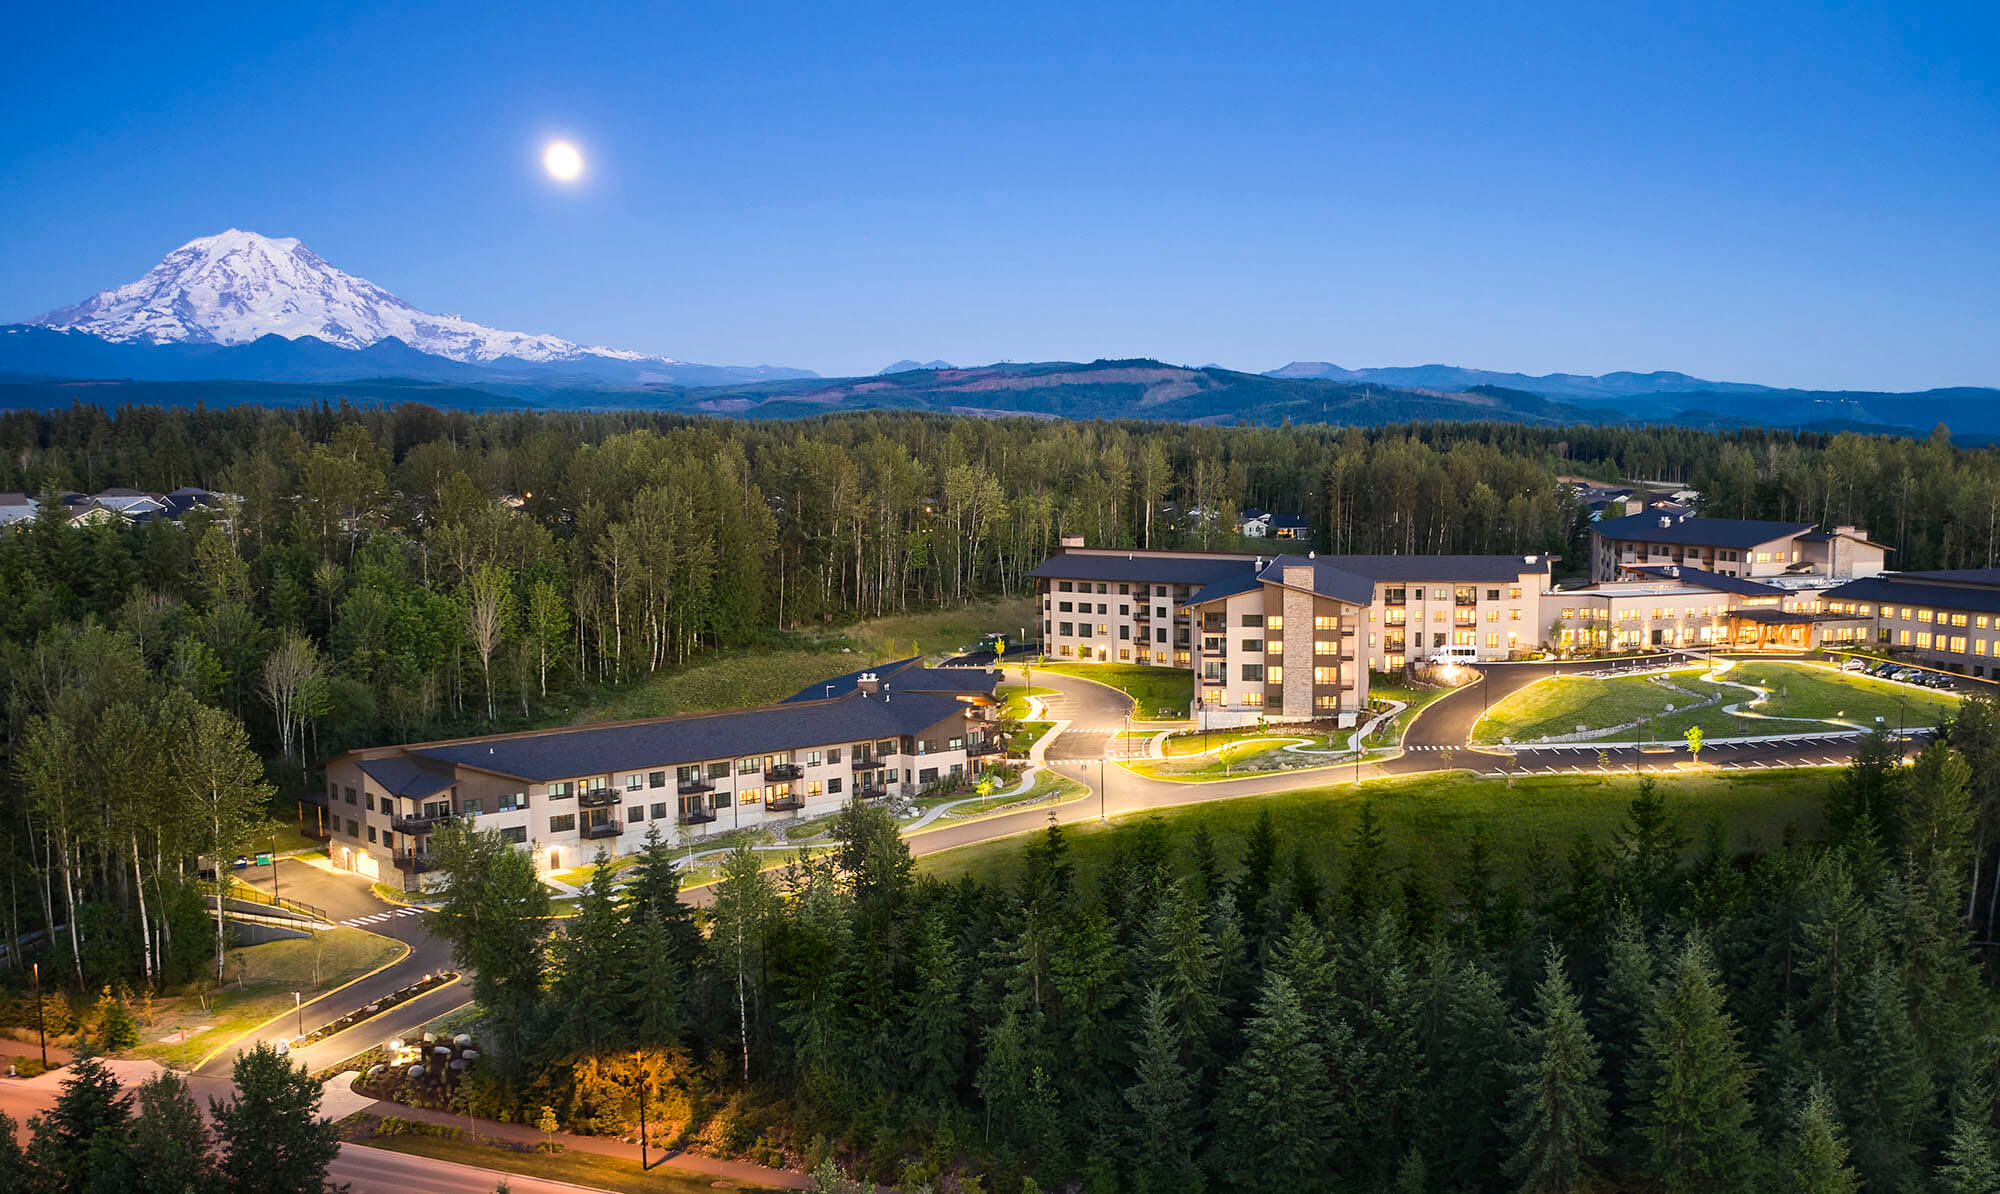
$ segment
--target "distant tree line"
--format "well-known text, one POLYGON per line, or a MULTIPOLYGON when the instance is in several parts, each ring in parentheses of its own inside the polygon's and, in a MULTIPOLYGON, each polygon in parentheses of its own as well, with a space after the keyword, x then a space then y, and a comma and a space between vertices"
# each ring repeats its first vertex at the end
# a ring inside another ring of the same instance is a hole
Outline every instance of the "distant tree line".
POLYGON ((1110 865, 1091 882, 1077 874, 1065 833, 1053 825, 1028 846, 1018 883, 920 878, 891 817, 856 802, 836 821, 834 850, 772 872, 742 847, 698 916, 678 900, 669 852, 654 838, 622 891, 602 865, 574 916, 548 932, 548 896, 523 854, 463 826, 441 835, 447 902, 430 920, 471 970, 497 1053, 468 1089, 482 1113, 524 1118, 546 1104, 572 1131, 629 1132, 644 1085, 659 1129, 772 1155, 787 1141, 815 1167, 920 1190, 1265 1191, 1926 1191, 1986 1194, 1997 1186, 1995 991, 1973 948, 1972 878, 1995 816, 1991 781, 1974 777, 2000 737, 1992 706, 1975 700, 1976 713, 1908 764, 1882 734, 1827 783, 1825 843, 1791 832, 1765 850, 1732 846, 1720 822, 1692 836, 1648 778, 1610 838, 1538 843, 1516 879, 1503 876, 1483 835, 1465 839, 1443 888, 1393 852, 1368 804, 1331 860, 1286 848, 1262 813, 1240 858, 1222 859, 1204 833, 1177 842, 1158 818, 1121 833, 1110 865))

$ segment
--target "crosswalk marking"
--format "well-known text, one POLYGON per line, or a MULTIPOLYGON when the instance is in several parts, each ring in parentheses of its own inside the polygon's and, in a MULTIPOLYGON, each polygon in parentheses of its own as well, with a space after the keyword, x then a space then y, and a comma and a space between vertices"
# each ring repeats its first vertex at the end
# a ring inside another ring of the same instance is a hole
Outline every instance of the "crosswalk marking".
POLYGON ((416 915, 424 910, 414 906, 406 906, 352 918, 339 922, 342 927, 357 927, 378 923, 395 918, 416 915))

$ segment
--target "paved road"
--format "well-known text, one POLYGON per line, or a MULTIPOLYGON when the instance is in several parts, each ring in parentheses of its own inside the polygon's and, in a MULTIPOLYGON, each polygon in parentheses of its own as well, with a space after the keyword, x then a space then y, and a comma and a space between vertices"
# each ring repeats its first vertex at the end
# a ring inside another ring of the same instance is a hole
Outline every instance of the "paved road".
MULTIPOLYGON (((276 889, 282 896, 320 906, 333 921, 400 941, 411 949, 406 958, 384 970, 305 1006, 304 1024, 308 1032, 412 983, 429 973, 451 967, 449 945, 423 930, 421 916, 376 897, 369 882, 358 875, 315 867, 299 860, 279 860, 276 889)), ((463 982, 430 994, 299 1053, 299 1058, 315 1068, 332 1064, 368 1047, 406 1033, 464 1004, 466 999, 463 982)), ((236 1055, 262 1041, 287 1040, 298 1034, 299 1018, 286 1016, 230 1046, 196 1072, 226 1077, 236 1055)), ((272 890, 271 868, 252 867, 236 873, 238 878, 268 893, 272 890)))

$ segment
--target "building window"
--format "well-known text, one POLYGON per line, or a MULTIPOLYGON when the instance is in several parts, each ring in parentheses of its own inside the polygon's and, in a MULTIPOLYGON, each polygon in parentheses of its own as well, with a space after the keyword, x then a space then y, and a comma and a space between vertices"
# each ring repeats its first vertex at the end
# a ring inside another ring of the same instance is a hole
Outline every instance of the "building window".
POLYGON ((1058 603, 1058 610, 1065 613, 1074 612, 1073 607, 1073 602, 1069 601, 1063 601, 1058 603))
POLYGON ((1073 623, 1066 621, 1058 622, 1058 633, 1063 636, 1073 636, 1074 632, 1073 623))
POLYGON ((654 820, 661 820, 666 816, 667 804, 655 802, 650 805, 650 817, 654 820))
POLYGON ((927 785, 934 784, 937 780, 939 772, 936 767, 922 769, 918 772, 917 781, 920 785, 927 785))
POLYGON ((377 831, 375 827, 371 825, 366 828, 366 832, 367 840, 372 844, 377 843, 377 831))
MULTIPOLYGON (((371 793, 364 793, 364 803, 368 811, 376 811, 375 796, 371 793)), ((382 811, 388 811, 389 808, 386 797, 382 811)))
POLYGON ((482 800, 478 798, 468 798, 461 803, 461 813, 468 816, 478 816, 482 811, 482 800))
POLYGON ((643 804, 634 804, 626 807, 626 818, 629 824, 644 821, 646 811, 643 804))
POLYGON ((1248 682, 1263 682, 1265 669, 1263 664, 1242 664, 1241 669, 1241 680, 1248 682))
POLYGON ((822 762, 822 753, 816 750, 806 752, 805 765, 815 767, 820 766, 822 762))
POLYGON ((760 756, 749 756, 736 759, 736 770, 739 775, 758 773, 762 768, 762 760, 760 756))
POLYGON ((1059 592, 1073 592, 1073 584, 1069 581, 1061 581, 1057 583, 1059 592))
POLYGON ((636 791, 644 789, 646 776, 642 773, 631 773, 626 776, 625 788, 629 791, 636 791))
POLYGON ((551 816, 549 820, 549 832, 553 834, 574 832, 575 826, 575 814, 570 813, 551 816))
POLYGON ((344 788, 344 798, 346 804, 353 805, 357 803, 356 789, 350 786, 344 788))
POLYGON ((1337 684, 1339 679, 1339 668, 1332 666, 1314 667, 1314 684, 1329 685, 1337 684))
POLYGON ((1260 690, 1249 690, 1240 694, 1239 705, 1247 707, 1262 707, 1264 703, 1264 693, 1260 690))
POLYGON ((574 781, 564 781, 550 785, 549 795, 551 799, 559 799, 570 798, 575 794, 576 786, 574 781))
POLYGON ((513 793, 504 793, 499 796, 496 811, 501 812, 517 811, 528 806, 528 798, 526 792, 515 792, 513 793))
POLYGON ((1279 665, 1268 665, 1265 670, 1265 678, 1267 683, 1274 684, 1283 683, 1283 667, 1279 665))
POLYGON ((1330 615, 1315 615, 1314 620, 1314 629, 1319 630, 1332 630, 1337 628, 1337 619, 1330 615))
POLYGON ((827 761, 829 765, 836 765, 842 762, 842 747, 831 747, 827 752, 827 761))
POLYGON ((1268 614, 1265 619, 1264 627, 1267 631, 1279 631, 1283 629, 1283 617, 1279 614, 1268 614))
POLYGON ((1949 649, 1951 652, 1961 654, 1965 653, 1966 647, 1966 640, 1964 636, 1952 636, 1949 649))
POLYGON ((503 827, 498 831, 502 840, 511 844, 520 845, 525 844, 527 840, 526 826, 514 826, 512 827, 503 827))
POLYGON ((356 820, 348 819, 346 823, 348 836, 359 838, 360 834, 359 824, 356 820))
POLYGON ((826 791, 831 795, 841 793, 843 786, 843 779, 837 777, 826 780, 826 791))
POLYGON ((1246 613, 1241 616, 1241 625, 1245 628, 1261 628, 1266 624, 1263 614, 1246 613))
POLYGON ((727 761, 719 761, 708 764, 708 776, 709 780, 725 779, 729 776, 730 766, 727 761))
POLYGON ((875 745, 875 752, 878 757, 887 757, 899 753, 899 745, 896 739, 879 740, 875 745))
POLYGON ((1314 655, 1319 656, 1334 656, 1338 654, 1338 644, 1332 640, 1315 640, 1314 645, 1314 655))

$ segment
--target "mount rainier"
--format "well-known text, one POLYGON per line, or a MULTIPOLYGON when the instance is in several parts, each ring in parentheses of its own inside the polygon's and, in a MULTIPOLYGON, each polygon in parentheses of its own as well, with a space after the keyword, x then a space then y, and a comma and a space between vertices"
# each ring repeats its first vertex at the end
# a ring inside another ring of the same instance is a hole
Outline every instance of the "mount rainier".
POLYGON ((338 269, 293 238, 271 238, 237 228, 183 244, 135 282, 99 292, 78 304, 49 312, 28 322, 53 331, 79 333, 119 345, 247 345, 273 335, 293 342, 309 337, 341 349, 362 350, 392 339, 420 353, 470 365, 506 368, 517 365, 612 374, 628 381, 674 381, 682 374, 721 370, 751 378, 813 377, 805 370, 701 366, 633 351, 583 345, 555 336, 498 330, 453 314, 427 313, 370 282, 338 269))

